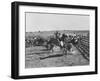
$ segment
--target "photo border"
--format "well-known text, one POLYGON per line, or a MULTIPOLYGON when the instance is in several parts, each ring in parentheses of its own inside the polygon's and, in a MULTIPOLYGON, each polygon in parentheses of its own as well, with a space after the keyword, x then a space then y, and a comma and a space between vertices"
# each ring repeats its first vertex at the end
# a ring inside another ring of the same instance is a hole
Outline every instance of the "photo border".
POLYGON ((43 3, 39 3, 23 2, 12 2, 11 7, 11 26, 12 24, 11 33, 11 48, 12 46, 11 53, 11 78, 15 79, 19 79, 32 78, 36 78, 51 77, 65 76, 80 75, 84 75, 93 74, 97 74, 98 72, 98 67, 97 69, 98 63, 97 65, 98 61, 97 63, 98 58, 97 60, 98 43, 97 38, 98 40, 97 36, 98 38, 97 29, 98 31, 97 25, 98 27, 97 15, 98 11, 96 6, 89 6, 73 5, 55 4, 43 3), (54 8, 52 7, 61 8, 69 8, 80 9, 84 9, 95 10, 95 71, 83 72, 67 73, 51 74, 36 75, 32 75, 20 76, 19 73, 19 7, 20 5, 27 6, 35 6, 46 7, 50 7, 54 8))

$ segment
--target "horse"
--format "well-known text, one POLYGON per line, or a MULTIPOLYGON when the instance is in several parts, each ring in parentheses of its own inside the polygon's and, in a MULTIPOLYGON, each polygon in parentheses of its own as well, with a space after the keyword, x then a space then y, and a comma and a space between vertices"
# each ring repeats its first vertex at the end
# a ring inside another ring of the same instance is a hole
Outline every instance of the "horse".
POLYGON ((46 46, 47 50, 52 50, 53 53, 53 47, 56 46, 60 46, 59 40, 55 38, 50 38, 47 42, 46 46))
POLYGON ((71 39, 71 43, 74 45, 78 44, 79 40, 79 38, 74 37, 71 39))
POLYGON ((67 51, 71 51, 70 50, 72 47, 70 43, 69 43, 67 39, 68 39, 66 35, 64 34, 60 37, 55 38, 57 37, 54 38, 50 38, 47 43, 46 47, 48 50, 52 50, 53 53, 54 49, 53 51, 54 46, 59 46, 62 51, 63 49, 63 53, 66 54, 67 54, 67 51))
POLYGON ((32 45, 32 40, 28 39, 25 39, 25 46, 27 47, 31 47, 32 45))
POLYGON ((35 37, 34 38, 33 45, 36 46, 43 46, 46 40, 43 38, 39 36, 35 37))

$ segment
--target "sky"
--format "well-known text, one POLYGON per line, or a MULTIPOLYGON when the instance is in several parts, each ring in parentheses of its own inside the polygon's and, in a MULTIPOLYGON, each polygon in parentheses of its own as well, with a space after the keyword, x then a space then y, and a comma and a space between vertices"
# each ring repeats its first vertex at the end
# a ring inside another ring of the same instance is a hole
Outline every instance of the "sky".
POLYGON ((41 31, 45 31, 60 30, 89 30, 89 23, 90 25, 89 20, 89 15, 83 15, 69 14, 57 14, 43 13, 36 13, 32 12, 34 13, 26 12, 25 15, 26 19, 25 23, 26 22, 25 26, 26 24, 26 32, 32 32, 41 31))

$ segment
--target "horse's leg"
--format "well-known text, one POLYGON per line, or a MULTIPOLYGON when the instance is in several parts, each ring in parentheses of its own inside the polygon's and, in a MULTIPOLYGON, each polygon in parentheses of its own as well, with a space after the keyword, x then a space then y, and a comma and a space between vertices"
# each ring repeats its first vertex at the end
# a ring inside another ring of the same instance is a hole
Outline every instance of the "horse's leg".
POLYGON ((67 55, 67 50, 68 49, 64 48, 64 55, 67 55))
POLYGON ((72 46, 73 45, 69 44, 69 52, 72 52, 72 46))
POLYGON ((50 50, 50 44, 47 45, 47 50, 50 50))
POLYGON ((53 47, 55 46, 53 45, 52 44, 50 49, 52 53, 54 52, 53 47))
POLYGON ((65 55, 67 55, 67 49, 65 47, 65 55))

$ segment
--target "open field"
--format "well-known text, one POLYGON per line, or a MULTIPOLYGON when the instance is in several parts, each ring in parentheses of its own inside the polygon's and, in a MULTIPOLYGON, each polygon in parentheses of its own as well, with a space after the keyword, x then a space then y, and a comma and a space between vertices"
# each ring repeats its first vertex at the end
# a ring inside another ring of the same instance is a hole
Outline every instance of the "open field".
MULTIPOLYGON (((85 65, 89 65, 89 59, 88 61, 85 57, 84 59, 84 55, 88 55, 86 54, 90 52, 85 49, 89 49, 89 47, 85 46, 88 44, 85 45, 85 43, 88 43, 86 41, 84 44, 82 42, 82 46, 80 43, 77 45, 76 46, 72 44, 72 51, 68 51, 68 53, 64 55, 63 53, 63 49, 62 51, 59 47, 56 46, 54 49, 54 52, 49 51, 51 50, 45 50, 47 49, 43 46, 33 46, 26 48, 25 59, 25 68, 32 68, 47 67, 55 67, 70 66, 76 66, 85 65), (84 47, 81 49, 77 47, 79 47, 84 47), (82 50, 83 52, 81 52, 82 50)), ((26 38, 30 39, 34 36, 40 36, 46 39, 48 36, 53 35, 55 31, 46 31, 42 32, 26 32, 26 38)), ((88 31, 58 31, 62 34, 63 33, 67 34, 71 34, 76 33, 78 35, 88 36, 86 35, 90 32, 88 31)), ((89 40, 86 39, 84 37, 85 42, 86 40, 88 41, 89 44, 89 40)))
POLYGON ((37 46, 38 47, 34 47, 26 48, 26 54, 25 63, 26 61, 25 66, 26 68, 30 68, 45 67, 54 67, 69 66, 84 65, 88 65, 89 63, 89 61, 88 61, 84 58, 83 57, 81 54, 74 46, 72 47, 73 51, 74 52, 68 52, 68 54, 66 55, 63 54, 61 50, 59 50, 59 48, 54 51, 53 53, 50 51, 42 51, 46 49, 45 48, 37 46))
MULTIPOLYGON (((26 36, 25 34, 26 38, 35 36, 39 35, 44 38, 46 38, 51 35, 55 35, 54 34, 55 31, 40 31, 36 32, 26 32, 26 36)), ((86 36, 88 32, 89 34, 89 31, 87 30, 81 31, 77 31, 67 30, 63 30, 58 32, 60 33, 63 34, 61 33, 69 34, 73 34, 74 33, 78 35, 82 35, 86 36)))

